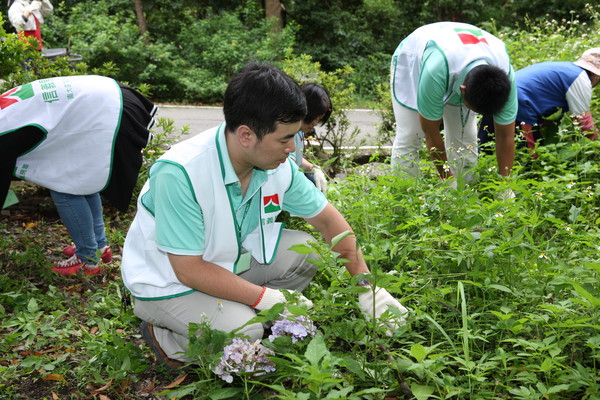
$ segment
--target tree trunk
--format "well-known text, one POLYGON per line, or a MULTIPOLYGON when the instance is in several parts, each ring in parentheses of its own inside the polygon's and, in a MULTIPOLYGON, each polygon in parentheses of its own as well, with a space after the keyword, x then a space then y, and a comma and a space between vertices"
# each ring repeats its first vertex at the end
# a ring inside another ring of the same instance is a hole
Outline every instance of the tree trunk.
POLYGON ((134 0, 134 5, 137 18, 138 26, 139 27, 141 36, 144 38, 144 42, 145 44, 149 44, 149 38, 147 34, 147 29, 146 22, 144 17, 143 10, 142 0, 134 0))
POLYGON ((282 3, 278 0, 265 0, 265 17, 271 21, 271 30, 274 32, 280 32, 283 27, 283 16, 285 9, 282 3))

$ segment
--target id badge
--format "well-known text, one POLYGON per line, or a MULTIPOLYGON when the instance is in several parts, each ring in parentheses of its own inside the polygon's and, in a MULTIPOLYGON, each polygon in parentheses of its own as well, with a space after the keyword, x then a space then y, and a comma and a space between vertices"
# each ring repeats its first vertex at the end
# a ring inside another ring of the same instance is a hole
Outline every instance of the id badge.
POLYGON ((236 264, 236 274, 240 274, 249 270, 250 269, 251 259, 251 253, 247 252, 243 252, 240 256, 236 264))

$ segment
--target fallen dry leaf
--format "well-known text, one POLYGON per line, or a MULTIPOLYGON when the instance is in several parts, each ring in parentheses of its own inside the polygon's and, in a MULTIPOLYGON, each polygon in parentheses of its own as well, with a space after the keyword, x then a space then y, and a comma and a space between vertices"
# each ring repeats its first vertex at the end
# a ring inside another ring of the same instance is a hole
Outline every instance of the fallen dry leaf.
POLYGON ((111 387, 113 381, 112 379, 108 381, 108 383, 101 387, 96 389, 91 392, 92 395, 98 394, 103 391, 105 391, 111 387))
POLYGON ((161 389, 162 390, 166 389, 170 389, 178 385, 182 382, 184 381, 187 376, 187 374, 183 374, 172 382, 161 389))
POLYGON ((132 382, 129 380, 125 379, 125 380, 120 381, 120 383, 119 383, 121 391, 124 391, 132 385, 132 382))
POLYGON ((43 377, 44 380, 49 381, 55 381, 66 382, 66 380, 62 375, 52 373, 54 374, 49 374, 43 377))
POLYGON ((25 224, 23 224, 23 225, 26 230, 31 229, 37 226, 37 223, 35 222, 29 222, 25 224))
POLYGON ((154 380, 150 381, 148 381, 144 386, 143 388, 142 388, 138 391, 139 393, 148 394, 152 392, 154 390, 156 386, 154 380))

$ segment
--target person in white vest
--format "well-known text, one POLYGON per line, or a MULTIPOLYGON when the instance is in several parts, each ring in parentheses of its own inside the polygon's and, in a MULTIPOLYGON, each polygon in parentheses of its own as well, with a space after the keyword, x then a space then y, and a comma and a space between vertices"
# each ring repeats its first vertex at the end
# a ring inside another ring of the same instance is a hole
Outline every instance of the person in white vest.
POLYGON ((28 37, 34 37, 38 43, 36 49, 41 50, 43 47, 41 30, 41 26, 44 22, 44 16, 50 15, 53 10, 53 6, 49 0, 44 0, 40 1, 36 0, 14 0, 9 8, 8 13, 9 20, 21 38, 26 41, 28 37))
MULTIPOLYGON (((142 335, 159 360, 174 369, 187 361, 189 323, 208 322, 212 328, 229 332, 239 328, 238 333, 256 340, 263 337, 264 329, 261 323, 245 324, 260 312, 280 303, 286 303, 285 290, 299 295, 298 301, 311 306, 310 301, 299 294, 311 281, 318 268, 310 262, 316 254, 303 254, 290 250, 290 246, 313 240, 308 233, 285 229, 275 220, 282 209, 305 219, 320 232, 329 244, 334 237, 352 229, 344 218, 288 157, 295 149, 294 138, 307 111, 305 97, 296 83, 288 75, 268 64, 250 63, 231 79, 224 96, 225 123, 175 145, 153 165, 138 200, 138 210, 125 240, 121 269, 124 284, 133 297, 135 314, 143 321, 140 326, 142 335)), ((382 287, 359 294, 359 302, 363 312, 378 319, 391 306, 403 313, 408 311, 382 287)), ((359 275, 361 285, 369 285, 365 275, 370 272, 351 233, 333 247, 346 262, 350 276, 359 275)), ((382 321, 391 330, 404 321, 388 313, 382 321)))
POLYGON ((295 138, 295 143, 296 151, 290 155, 291 159, 299 166, 300 166, 305 174, 316 186, 321 191, 325 194, 327 187, 327 179, 324 173, 320 167, 308 161, 304 156, 306 135, 311 133, 318 124, 325 124, 329 119, 333 110, 331 100, 325 88, 319 85, 312 83, 307 83, 300 87, 306 98, 307 106, 307 113, 295 138))
POLYGON ((111 261, 112 255, 105 233, 100 193, 118 209, 124 212, 128 208, 142 162, 141 149, 147 145, 151 136, 150 131, 157 107, 138 92, 107 77, 90 75, 49 78, 34 81, 11 89, 0 96, 0 204, 4 204, 12 179, 26 180, 48 188, 74 245, 66 246, 62 252, 70 258, 53 264, 52 270, 63 275, 70 275, 82 271, 86 276, 101 272, 102 263, 111 261))
MULTIPOLYGON (((467 182, 473 179, 473 175, 469 170, 476 165, 478 155, 476 113, 493 115, 496 134, 496 152, 499 175, 509 176, 514 160, 514 128, 517 109, 517 97, 514 74, 504 43, 489 33, 469 24, 453 22, 439 22, 420 27, 402 41, 393 55, 391 65, 391 92, 396 124, 396 135, 392 150, 392 165, 401 174, 415 176, 419 175, 418 162, 424 138, 431 158, 441 178, 450 178, 458 174, 467 182), (443 122, 444 139, 440 134, 443 122)), ((451 186, 457 184, 453 179, 451 186)))

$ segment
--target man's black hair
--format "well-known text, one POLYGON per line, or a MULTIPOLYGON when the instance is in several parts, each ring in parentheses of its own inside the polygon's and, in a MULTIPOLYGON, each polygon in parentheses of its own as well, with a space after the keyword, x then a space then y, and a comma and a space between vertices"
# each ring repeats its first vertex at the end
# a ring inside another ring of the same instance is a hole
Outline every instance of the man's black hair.
POLYGON ((260 141, 267 133, 274 132, 277 128, 277 123, 291 123, 302 121, 306 115, 307 111, 305 96, 296 83, 287 75, 280 70, 267 63, 252 62, 240 70, 230 81, 225 93, 223 110, 228 131, 234 131, 241 125, 248 125, 260 141))
POLYGON ((511 88, 511 83, 506 72, 496 66, 486 65, 481 65, 474 68, 466 75, 464 83, 466 87, 464 95, 464 99, 472 108, 476 112, 482 114, 496 114, 503 108, 508 99, 511 88))
POLYGON ((323 124, 327 122, 332 112, 332 106, 330 98, 326 90, 321 86, 314 83, 307 83, 300 87, 306 98, 307 106, 307 114, 303 122, 310 123, 320 116, 324 115, 318 123, 323 124))

